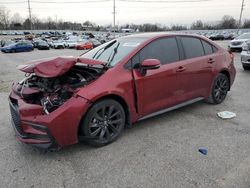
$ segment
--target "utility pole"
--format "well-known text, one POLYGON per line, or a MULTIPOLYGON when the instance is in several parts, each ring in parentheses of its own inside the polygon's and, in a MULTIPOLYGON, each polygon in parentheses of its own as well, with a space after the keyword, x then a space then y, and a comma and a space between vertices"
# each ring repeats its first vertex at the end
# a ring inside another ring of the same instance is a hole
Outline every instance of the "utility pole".
POLYGON ((241 11, 240 13, 239 24, 238 28, 240 28, 241 25, 242 15, 244 9, 245 3, 244 5, 244 0, 242 0, 241 11))
POLYGON ((115 0, 113 0, 113 27, 115 31, 115 27, 116 17, 115 18, 116 14, 115 16, 116 12, 116 9, 115 0))
POLYGON ((31 0, 28 0, 28 8, 29 14, 30 26, 30 30, 32 30, 32 25, 31 14, 30 1, 31 0))

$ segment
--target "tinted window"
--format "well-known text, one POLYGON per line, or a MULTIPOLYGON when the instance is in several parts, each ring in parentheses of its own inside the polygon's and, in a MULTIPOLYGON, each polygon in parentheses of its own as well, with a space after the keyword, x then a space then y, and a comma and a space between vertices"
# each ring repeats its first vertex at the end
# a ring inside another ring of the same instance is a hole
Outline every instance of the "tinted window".
POLYGON ((218 51, 218 49, 216 47, 212 46, 213 52, 214 53, 218 51))
POLYGON ((199 39, 192 37, 183 37, 181 38, 185 54, 187 59, 189 58, 193 58, 203 56, 204 54, 204 52, 202 44, 200 40, 201 39, 199 39))
POLYGON ((204 49, 206 55, 212 54, 213 53, 213 49, 212 45, 211 45, 208 43, 202 40, 202 42, 204 49))
POLYGON ((156 59, 160 60, 161 64, 165 64, 177 61, 179 60, 179 53, 177 43, 175 38, 173 37, 174 38, 169 38, 159 39, 155 41, 152 42, 141 50, 140 55, 140 62, 141 62, 146 59, 156 59))

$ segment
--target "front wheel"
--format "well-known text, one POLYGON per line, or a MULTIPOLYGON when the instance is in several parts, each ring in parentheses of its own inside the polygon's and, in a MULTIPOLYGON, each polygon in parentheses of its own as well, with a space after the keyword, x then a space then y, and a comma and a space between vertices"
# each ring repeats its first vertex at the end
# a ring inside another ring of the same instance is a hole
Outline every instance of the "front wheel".
POLYGON ((80 126, 81 132, 84 136, 87 143, 88 143, 95 146, 103 146, 108 144, 114 141, 118 138, 122 131, 124 127, 125 123, 125 113, 123 108, 119 102, 109 99, 105 100, 103 100, 98 102, 93 105, 87 113, 81 125, 80 126))
POLYGON ((217 77, 215 79, 213 83, 212 90, 210 96, 205 100, 209 103, 214 104, 219 104, 223 102, 226 97, 230 87, 230 84, 229 79, 225 74, 219 73, 217 77))

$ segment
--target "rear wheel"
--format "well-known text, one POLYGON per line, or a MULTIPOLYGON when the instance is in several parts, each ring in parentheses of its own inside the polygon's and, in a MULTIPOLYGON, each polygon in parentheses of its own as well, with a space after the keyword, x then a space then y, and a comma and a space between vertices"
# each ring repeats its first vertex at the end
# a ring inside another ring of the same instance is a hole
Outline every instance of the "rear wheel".
POLYGON ((206 99, 207 102, 213 104, 219 104, 223 102, 227 95, 228 91, 230 87, 230 83, 228 77, 225 75, 221 73, 219 73, 215 80, 214 80, 211 93, 209 97, 209 98, 206 99))
POLYGON ((87 113, 81 125, 81 132, 86 138, 86 142, 92 145, 97 146, 102 146, 110 143, 116 140, 121 133, 124 127, 125 123, 125 113, 123 108, 120 103, 110 99, 106 99, 108 100, 104 100, 100 101, 93 105, 87 113))

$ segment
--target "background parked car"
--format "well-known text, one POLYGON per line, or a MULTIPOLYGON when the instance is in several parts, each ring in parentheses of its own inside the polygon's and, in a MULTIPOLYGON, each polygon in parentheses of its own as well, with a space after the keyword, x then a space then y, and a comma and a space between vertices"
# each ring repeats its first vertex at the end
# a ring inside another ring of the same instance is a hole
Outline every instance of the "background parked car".
POLYGON ((43 40, 39 38, 34 38, 36 39, 33 39, 32 43, 34 48, 37 48, 38 47, 38 43, 42 41, 43 41, 43 40))
POLYGON ((246 44, 242 47, 241 58, 241 62, 244 70, 250 70, 250 41, 249 43, 244 43, 246 44))
POLYGON ((65 43, 65 47, 68 48, 75 48, 75 47, 77 43, 77 41, 75 40, 66 40, 65 43))
POLYGON ((229 49, 230 47, 231 51, 242 51, 242 47, 246 44, 246 42, 250 41, 250 33, 245 33, 241 35, 236 38, 230 42, 229 49))
POLYGON ((6 53, 13 52, 11 53, 17 52, 21 52, 30 51, 34 50, 34 49, 33 45, 29 42, 25 42, 21 41, 22 42, 19 42, 6 46, 2 48, 1 47, 1 51, 6 53))
POLYGON ((8 46, 8 45, 16 43, 14 41, 10 40, 1 40, 0 45, 0 47, 8 46))
POLYGON ((92 38, 91 40, 90 38, 90 42, 92 42, 93 48, 97 47, 97 46, 101 45, 101 41, 100 43, 97 39, 92 38))
POLYGON ((49 50, 50 48, 49 44, 45 41, 42 40, 38 42, 37 47, 39 50, 49 50))
POLYGON ((83 41, 82 41, 77 44, 76 47, 77 50, 83 50, 92 49, 93 47, 93 43, 91 41, 87 40, 83 41))
POLYGON ((61 40, 54 40, 52 43, 52 47, 56 49, 64 49, 65 47, 65 43, 61 40))
POLYGON ((214 40, 224 40, 224 38, 225 40, 224 35, 220 34, 211 34, 213 35, 209 36, 209 39, 214 40))

